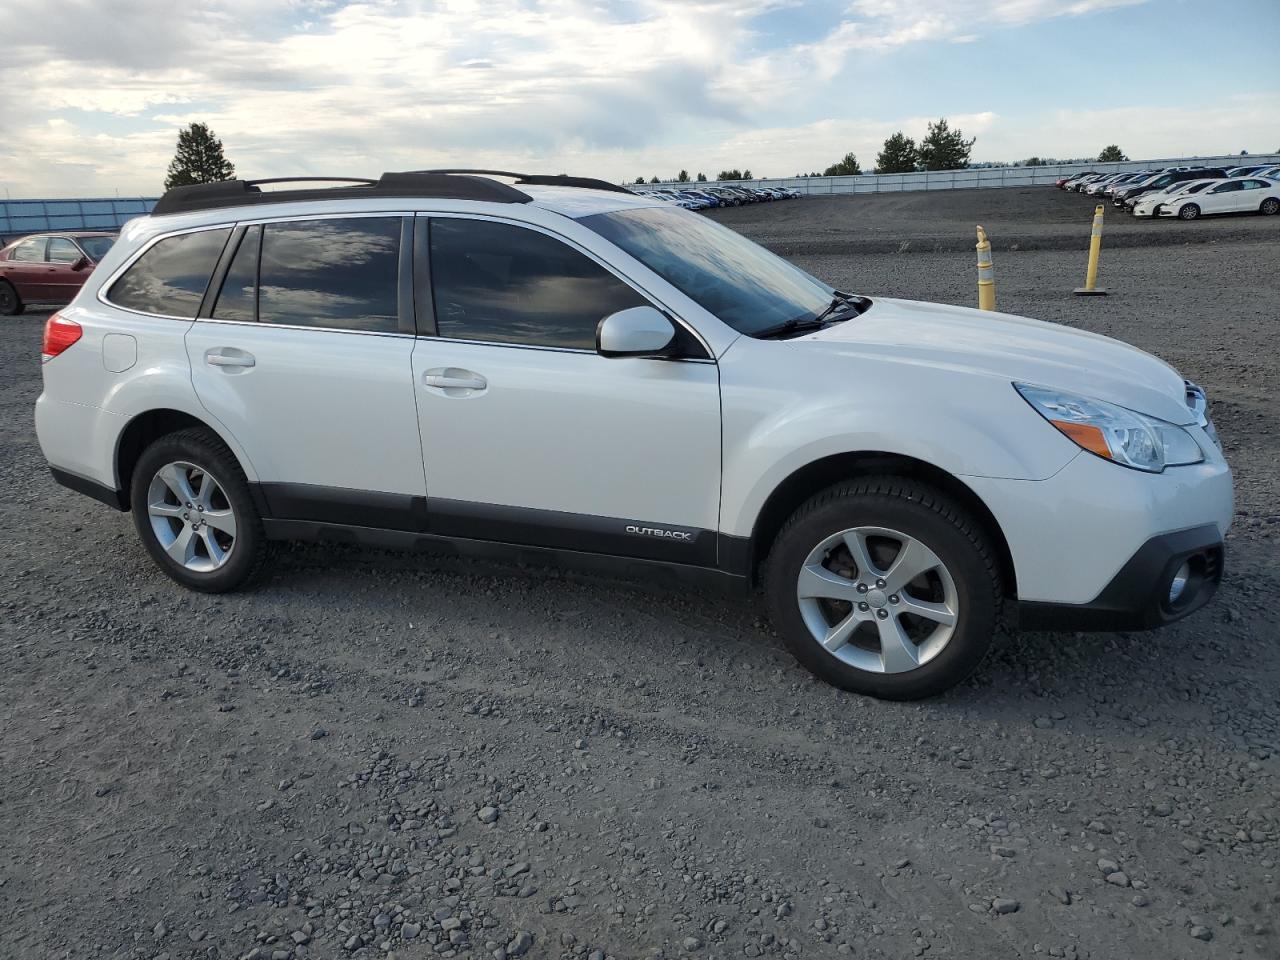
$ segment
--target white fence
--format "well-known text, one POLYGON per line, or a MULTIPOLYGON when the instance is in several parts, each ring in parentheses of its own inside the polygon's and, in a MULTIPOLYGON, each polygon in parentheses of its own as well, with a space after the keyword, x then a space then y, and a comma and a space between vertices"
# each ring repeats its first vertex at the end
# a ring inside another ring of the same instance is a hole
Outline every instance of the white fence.
MULTIPOLYGON (((929 171, 901 174, 866 174, 855 176, 770 178, 745 181, 714 181, 709 184, 795 188, 806 194, 815 195, 1033 186, 1053 184, 1060 177, 1085 171, 1106 172, 1136 171, 1180 166, 1231 167, 1264 163, 1280 163, 1280 154, 1169 158, 1111 163, 1082 162, 1035 166, 984 167, 945 171, 929 171)), ((667 182, 652 187, 698 187, 697 183, 667 182)))

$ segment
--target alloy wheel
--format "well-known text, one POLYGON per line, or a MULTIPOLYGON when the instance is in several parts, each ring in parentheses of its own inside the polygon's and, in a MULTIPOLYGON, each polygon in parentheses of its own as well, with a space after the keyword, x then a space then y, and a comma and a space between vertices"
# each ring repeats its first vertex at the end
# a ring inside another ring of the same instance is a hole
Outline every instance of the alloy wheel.
POLYGON ((165 553, 174 561, 188 570, 205 573, 217 570, 225 564, 234 549, 236 537, 236 516, 224 489, 209 470, 188 462, 176 461, 165 465, 155 473, 148 488, 147 507, 152 530, 165 553))
POLYGON ((824 539, 811 550, 797 577, 796 596, 802 618, 815 642, 849 666, 874 673, 901 673, 913 670, 936 658, 951 640, 959 617, 958 593, 953 576, 939 557, 923 542, 902 532, 882 527, 862 526, 841 531, 824 539))

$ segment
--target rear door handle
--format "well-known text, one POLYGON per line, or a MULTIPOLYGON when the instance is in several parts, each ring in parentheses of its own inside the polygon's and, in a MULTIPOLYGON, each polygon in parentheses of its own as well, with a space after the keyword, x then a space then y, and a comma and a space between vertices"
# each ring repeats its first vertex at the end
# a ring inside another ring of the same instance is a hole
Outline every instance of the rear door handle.
POLYGON ((466 371, 451 369, 437 369, 426 372, 423 377, 423 381, 426 386, 441 388, 483 390, 487 388, 487 381, 483 376, 466 371))
POLYGON ((206 362, 210 365, 217 367, 239 367, 243 368, 254 367, 256 363, 255 358, 249 353, 237 350, 233 352, 210 351, 206 353, 206 362))

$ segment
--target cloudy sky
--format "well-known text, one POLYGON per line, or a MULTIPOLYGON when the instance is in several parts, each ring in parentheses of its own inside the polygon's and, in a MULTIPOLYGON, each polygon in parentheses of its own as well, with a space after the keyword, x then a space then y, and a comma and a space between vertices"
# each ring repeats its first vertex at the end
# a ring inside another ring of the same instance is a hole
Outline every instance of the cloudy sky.
POLYGON ((494 167, 623 178, 745 167, 771 177, 822 168, 852 149, 869 169, 884 138, 898 128, 919 137, 928 119, 945 115, 976 139, 974 161, 1088 155, 1115 141, 1133 158, 1280 150, 1280 3, 1275 0, 600 0, 190 0, 6 0, 0 65, 0 184, 13 198, 158 194, 179 127, 195 119, 211 124, 241 176, 356 175, 439 166, 494 167))

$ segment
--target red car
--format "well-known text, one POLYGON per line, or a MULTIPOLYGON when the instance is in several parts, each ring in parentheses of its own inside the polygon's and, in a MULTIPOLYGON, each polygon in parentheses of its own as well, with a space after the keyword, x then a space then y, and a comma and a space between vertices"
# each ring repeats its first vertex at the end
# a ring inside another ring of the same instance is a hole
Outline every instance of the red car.
POLYGON ((21 314, 27 305, 34 302, 64 304, 72 300, 94 267, 108 251, 116 239, 115 234, 90 231, 66 231, 35 234, 21 238, 0 249, 0 315, 21 314))

